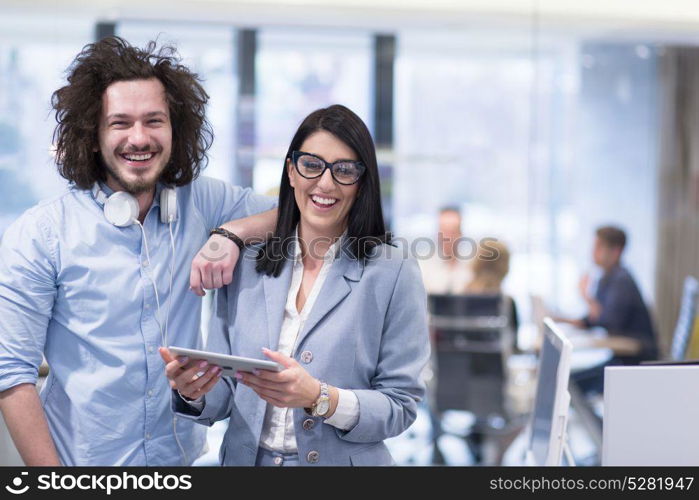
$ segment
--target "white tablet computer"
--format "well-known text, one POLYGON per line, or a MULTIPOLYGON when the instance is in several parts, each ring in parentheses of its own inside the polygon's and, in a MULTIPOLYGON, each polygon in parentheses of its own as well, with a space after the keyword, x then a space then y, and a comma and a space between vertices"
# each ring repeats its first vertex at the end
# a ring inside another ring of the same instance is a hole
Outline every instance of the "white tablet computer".
POLYGON ((222 375, 234 377, 237 371, 251 372, 255 369, 273 371, 278 372, 283 370, 283 366, 277 363, 272 361, 228 355, 173 346, 168 347, 170 352, 177 356, 186 356, 192 359, 199 359, 207 361, 210 365, 216 365, 222 367, 222 375))

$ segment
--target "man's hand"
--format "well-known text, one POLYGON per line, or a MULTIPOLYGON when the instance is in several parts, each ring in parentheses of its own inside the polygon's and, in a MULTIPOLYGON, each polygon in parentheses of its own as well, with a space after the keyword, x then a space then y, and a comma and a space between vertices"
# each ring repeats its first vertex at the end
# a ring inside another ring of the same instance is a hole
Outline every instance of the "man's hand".
POLYGON ((589 274, 585 273, 581 278, 578 285, 579 291, 581 295, 586 302, 589 302, 590 298, 589 292, 590 278, 589 274))
POLYGON ((214 233, 196 255, 192 262, 190 276, 190 289, 199 296, 205 296, 205 289, 215 289, 220 288, 231 283, 234 270, 240 256, 240 250, 236 244, 223 236, 214 233))

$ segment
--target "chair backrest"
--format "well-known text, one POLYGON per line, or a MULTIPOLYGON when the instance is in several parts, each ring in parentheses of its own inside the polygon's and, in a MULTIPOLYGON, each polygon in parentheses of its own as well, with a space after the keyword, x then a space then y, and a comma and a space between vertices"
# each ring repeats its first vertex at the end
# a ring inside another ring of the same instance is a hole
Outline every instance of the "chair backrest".
POLYGON ((674 332, 670 355, 672 360, 681 360, 685 359, 689 343, 694 327, 697 314, 697 300, 699 297, 699 281, 692 276, 686 276, 684 283, 682 298, 678 318, 674 332))
POLYGON ((514 344, 514 334, 509 316, 511 309, 510 297, 498 295, 430 295, 428 299, 430 314, 430 324, 435 340, 437 382, 436 387, 436 406, 439 411, 454 409, 471 411, 478 419, 504 418, 507 414, 505 402, 505 375, 506 359, 512 352, 514 344))

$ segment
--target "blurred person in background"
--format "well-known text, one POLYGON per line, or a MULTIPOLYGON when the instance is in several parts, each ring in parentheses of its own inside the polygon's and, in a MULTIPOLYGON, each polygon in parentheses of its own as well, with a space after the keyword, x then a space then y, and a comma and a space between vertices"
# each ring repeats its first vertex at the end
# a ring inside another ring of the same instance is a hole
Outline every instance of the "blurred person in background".
POLYGON ((425 288, 428 294, 462 294, 466 283, 470 281, 472 276, 471 263, 468 254, 462 256, 459 252, 459 243, 463 241, 461 228, 462 220, 461 213, 457 207, 443 207, 439 213, 439 226, 436 253, 427 259, 420 259, 419 261, 425 288))
POLYGON ((622 229, 612 226, 604 226, 597 229, 592 255, 594 264, 601 269, 602 275, 597 284, 594 294, 590 294, 590 275, 586 274, 580 279, 579 290, 588 307, 588 312, 583 318, 577 319, 557 318, 580 328, 588 328, 598 326, 605 328, 610 336, 628 337, 638 343, 638 351, 635 355, 618 357, 625 364, 636 364, 641 361, 657 359, 658 351, 655 333, 650 314, 634 279, 628 270, 622 265, 621 258, 627 242, 626 234, 622 229))
MULTIPOLYGON (((508 247, 500 241, 491 239, 484 239, 479 244, 476 257, 471 262, 472 278, 465 287, 464 293, 469 294, 487 295, 494 294, 503 294, 502 284, 509 271, 510 253, 508 247)), ((510 316, 510 325, 516 334, 519 325, 516 306, 512 297, 506 296, 510 304, 508 308, 510 316)))
MULTIPOLYGON (((602 327, 607 330, 608 338, 600 340, 600 346, 610 346, 616 353, 609 364, 635 365, 642 361, 658 359, 657 341, 650 314, 633 277, 621 262, 623 252, 628 241, 624 230, 614 226, 604 226, 597 229, 592 255, 594 264, 601 269, 602 275, 597 284, 594 294, 590 293, 590 278, 587 273, 580 279, 579 290, 588 307, 588 313, 581 319, 555 318, 559 321, 568 323, 580 328, 602 327)), ((603 384, 603 371, 598 369, 591 373, 582 373, 575 376, 584 390, 602 393, 603 384)))

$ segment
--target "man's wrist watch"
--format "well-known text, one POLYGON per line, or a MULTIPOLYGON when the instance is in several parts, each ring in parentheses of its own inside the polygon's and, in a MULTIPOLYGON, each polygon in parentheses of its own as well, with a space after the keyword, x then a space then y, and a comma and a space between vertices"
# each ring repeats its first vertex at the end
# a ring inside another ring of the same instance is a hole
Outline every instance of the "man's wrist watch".
POLYGON ((328 385, 324 382, 320 381, 320 395, 311 408, 310 414, 315 417, 321 417, 325 416, 328 412, 330 407, 330 400, 329 396, 328 385))

